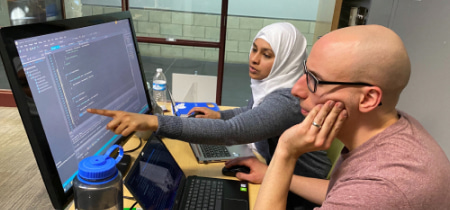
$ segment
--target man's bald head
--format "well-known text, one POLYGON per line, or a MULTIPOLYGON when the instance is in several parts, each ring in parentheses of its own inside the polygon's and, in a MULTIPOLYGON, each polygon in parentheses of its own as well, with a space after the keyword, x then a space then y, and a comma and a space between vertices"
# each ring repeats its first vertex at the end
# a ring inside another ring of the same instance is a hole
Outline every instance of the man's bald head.
POLYGON ((408 83, 410 75, 410 61, 407 53, 402 41, 398 35, 391 30, 385 27, 377 25, 365 25, 348 27, 334 31, 324 36, 316 42, 311 52, 310 58, 308 61, 312 60, 315 62, 330 62, 331 66, 335 67, 331 74, 343 81, 352 81, 365 82, 380 87, 383 92, 382 102, 384 107, 394 108, 397 104, 400 93, 408 83))

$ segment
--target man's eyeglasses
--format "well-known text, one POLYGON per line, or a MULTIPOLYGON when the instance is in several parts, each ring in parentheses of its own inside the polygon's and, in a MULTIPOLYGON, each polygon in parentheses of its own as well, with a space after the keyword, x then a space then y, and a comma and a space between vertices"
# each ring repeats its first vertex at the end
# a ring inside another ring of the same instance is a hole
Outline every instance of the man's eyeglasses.
MULTIPOLYGON (((306 64, 306 60, 304 60, 303 62, 304 72, 305 76, 306 74, 306 78, 308 89, 313 93, 315 93, 317 89, 317 85, 319 84, 328 85, 342 85, 361 86, 375 86, 373 85, 368 83, 360 82, 342 82, 328 81, 318 80, 316 76, 314 74, 307 70, 306 64)), ((381 101, 379 105, 379 106, 382 105, 381 101)))
POLYGON ((358 82, 342 82, 328 81, 318 80, 316 76, 314 74, 307 70, 306 63, 306 61, 304 61, 303 64, 304 68, 304 72, 306 76, 307 85, 309 90, 313 93, 315 93, 317 89, 317 85, 319 84, 328 85, 343 85, 362 86, 375 86, 368 83, 358 82))

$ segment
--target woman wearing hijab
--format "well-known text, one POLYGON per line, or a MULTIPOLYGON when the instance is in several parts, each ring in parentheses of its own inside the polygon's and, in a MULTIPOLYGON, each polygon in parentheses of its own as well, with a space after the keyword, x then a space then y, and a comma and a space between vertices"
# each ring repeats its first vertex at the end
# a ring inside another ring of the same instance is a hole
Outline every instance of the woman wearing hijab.
MULTIPOLYGON (((248 106, 224 111, 215 112, 206 108, 195 108, 191 111, 201 112, 205 115, 198 115, 194 118, 183 118, 171 116, 151 115, 144 115, 119 111, 88 109, 90 113, 105 115, 114 118, 106 127, 117 134, 128 135, 134 131, 143 130, 151 130, 162 136, 200 144, 217 144, 230 145, 252 143, 256 142, 257 150, 269 163, 279 137, 284 131, 292 126, 301 122, 305 118, 300 112, 299 99, 290 94, 290 90, 303 73, 302 63, 307 57, 306 48, 307 44, 306 39, 292 24, 283 22, 269 25, 260 30, 254 39, 249 56, 249 73, 251 80, 252 97, 249 101, 248 106)), ((323 150, 302 155, 299 159, 294 174, 299 175, 325 179, 332 165, 323 150)), ((298 205, 309 208, 312 204, 304 200, 298 205)))

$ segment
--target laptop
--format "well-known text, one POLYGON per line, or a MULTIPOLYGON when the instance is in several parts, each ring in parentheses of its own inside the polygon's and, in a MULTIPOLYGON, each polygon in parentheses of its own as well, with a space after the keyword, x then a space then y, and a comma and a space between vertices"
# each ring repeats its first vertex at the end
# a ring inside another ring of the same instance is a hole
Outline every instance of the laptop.
POLYGON ((187 178, 167 148, 159 138, 153 134, 148 140, 125 179, 124 184, 139 204, 144 209, 152 209, 156 210, 163 209, 211 209, 218 210, 222 209, 245 210, 249 209, 248 183, 241 181, 195 176, 188 176, 187 178))
MULTIPOLYGON (((239 157, 246 157, 255 156, 249 145, 245 144, 228 146, 224 145, 218 145, 200 144, 190 143, 190 146, 196 158, 199 163, 222 162, 233 159, 239 157)), ((188 117, 186 116, 179 115, 175 102, 170 91, 168 91, 169 97, 171 103, 171 107, 172 113, 174 116, 184 117, 188 117)))

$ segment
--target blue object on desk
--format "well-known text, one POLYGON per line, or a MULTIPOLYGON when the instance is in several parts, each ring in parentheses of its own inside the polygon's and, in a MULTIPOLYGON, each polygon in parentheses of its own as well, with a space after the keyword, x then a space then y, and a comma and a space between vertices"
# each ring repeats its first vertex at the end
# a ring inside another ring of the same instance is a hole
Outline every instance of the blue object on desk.
POLYGON ((214 111, 218 111, 220 110, 217 104, 212 102, 176 102, 175 104, 177 112, 177 116, 187 115, 190 110, 195 107, 205 107, 209 108, 214 111))

